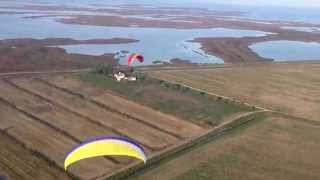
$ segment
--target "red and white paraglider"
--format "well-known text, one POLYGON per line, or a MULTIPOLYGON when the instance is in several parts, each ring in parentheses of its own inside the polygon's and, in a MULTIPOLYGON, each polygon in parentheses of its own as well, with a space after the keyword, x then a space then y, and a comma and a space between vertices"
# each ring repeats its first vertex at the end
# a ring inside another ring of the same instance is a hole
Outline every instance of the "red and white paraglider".
POLYGON ((128 66, 131 66, 134 61, 136 60, 140 62, 141 63, 145 62, 144 61, 144 57, 140 54, 138 53, 135 53, 131 54, 128 58, 128 66))

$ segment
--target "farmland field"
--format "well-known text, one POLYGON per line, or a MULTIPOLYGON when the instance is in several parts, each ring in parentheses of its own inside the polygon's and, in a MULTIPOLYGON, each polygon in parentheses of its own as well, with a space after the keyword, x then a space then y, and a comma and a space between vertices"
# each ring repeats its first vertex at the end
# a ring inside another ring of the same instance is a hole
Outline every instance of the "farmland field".
POLYGON ((259 65, 251 65, 231 67, 222 68, 188 69, 166 70, 146 71, 154 77, 163 79, 175 83, 181 83, 208 92, 230 97, 235 98, 241 101, 265 107, 274 110, 283 112, 300 117, 320 121, 320 72, 320 63, 312 62, 305 62, 303 63, 279 63, 259 65))
MULTIPOLYGON (((69 171, 69 176, 63 172, 63 162, 66 155, 71 149, 79 143, 85 140, 93 137, 111 135, 120 135, 128 137, 139 143, 145 148, 148 157, 152 157, 155 154, 162 152, 176 144, 182 142, 199 135, 204 132, 204 128, 197 125, 162 113, 129 101, 110 92, 101 90, 87 84, 82 84, 72 78, 50 77, 34 77, 30 78, 13 78, 0 80, 0 129, 8 136, 21 144, 21 146, 11 146, 16 151, 26 152, 27 156, 26 159, 30 159, 30 166, 34 163, 45 164, 39 168, 40 175, 48 179, 62 176, 58 179, 69 178, 73 176, 87 179, 105 177, 118 170, 123 170, 135 163, 132 159, 116 157, 109 157, 95 158, 83 161, 72 166, 69 171), (30 152, 34 152, 39 155, 30 154, 30 152), (80 89, 76 87, 80 85, 80 89), (146 113, 145 117, 142 113, 146 113)), ((30 174, 18 169, 28 165, 29 164, 15 165, 10 163, 8 167, 15 166, 14 168, 6 168, 1 166, 0 174, 14 178, 18 176, 22 178, 28 178, 30 174)), ((3 144, 10 140, 1 134, 0 138, 4 138, 3 144)), ((0 154, 0 161, 6 161, 4 155, 0 154)), ((17 163, 25 158, 17 156, 17 163)), ((31 166, 29 170, 31 174, 33 170, 31 166)), ((9 154, 8 157, 14 156, 14 154, 9 154)), ((6 154, 5 150, 0 152, 6 154)))
POLYGON ((177 84, 172 84, 147 77, 143 80, 133 83, 118 83, 109 78, 93 73, 84 73, 78 77, 84 82, 100 88, 100 89, 112 91, 118 95, 136 102, 145 105, 162 112, 168 114, 178 117, 181 119, 186 120, 204 127, 214 127, 234 116, 256 110, 255 108, 250 107, 223 100, 214 96, 208 96, 207 94, 192 90, 189 88, 185 88, 177 84))
POLYGON ((2 23, 0 34, 0 180, 320 180, 320 4, 320 0, 291 1, 287 0, 268 1, 230 0, 166 0, 162 1, 140 0, 135 1, 125 0, 114 1, 110 0, 0 0, 0 19, 2 23))
POLYGON ((247 180, 254 179, 281 179, 285 180, 314 179, 318 179, 320 175, 319 171, 320 161, 318 154, 320 147, 319 143, 320 137, 320 124, 314 121, 308 121, 284 116, 274 115, 263 115, 247 124, 240 126, 225 134, 198 148, 175 159, 161 165, 134 178, 139 180, 150 179, 160 179, 189 180, 204 179, 202 180, 241 179, 247 180))
POLYGON ((15 139, 1 130, 0 135, 0 177, 4 177, 12 179, 20 179, 24 178, 29 179, 49 179, 47 180, 54 179, 62 179, 60 180, 68 179, 72 179, 68 175, 58 169, 53 165, 42 159, 37 156, 35 156, 33 152, 24 148, 22 144, 17 143, 15 139), (41 167, 41 173, 37 170, 41 167))
POLYGON ((10 151, 0 147, 0 175, 14 179, 27 178, 38 172, 39 178, 52 179, 103 179, 107 177, 126 177, 130 179, 236 179, 316 179, 320 175, 317 170, 320 161, 317 157, 320 125, 318 121, 319 96, 320 86, 318 72, 320 64, 312 63, 293 63, 289 64, 272 64, 229 67, 217 66, 203 66, 199 68, 163 68, 149 69, 144 77, 136 82, 115 82, 111 78, 91 72, 83 72, 75 74, 39 75, 30 75, 30 77, 8 77, 0 79, 0 138, 10 151), (109 135, 118 135, 127 137, 142 145, 146 151, 150 164, 143 166, 133 159, 113 156, 88 159, 74 165, 65 173, 63 167, 63 162, 66 155, 74 146, 90 138, 109 135), (254 104, 290 114, 286 115, 256 108, 254 104), (231 99, 238 98, 240 102, 231 99), (251 114, 255 118, 248 118, 251 114))

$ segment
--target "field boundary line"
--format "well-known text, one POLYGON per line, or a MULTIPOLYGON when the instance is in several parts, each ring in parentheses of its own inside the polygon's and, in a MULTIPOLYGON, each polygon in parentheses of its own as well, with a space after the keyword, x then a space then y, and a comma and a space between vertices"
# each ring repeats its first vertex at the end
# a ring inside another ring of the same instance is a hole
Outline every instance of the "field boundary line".
MULTIPOLYGON (((25 88, 18 85, 12 82, 11 82, 14 86, 25 92, 41 99, 49 103, 65 110, 75 115, 83 118, 87 120, 92 123, 94 123, 105 128, 110 130, 116 134, 129 138, 129 136, 117 130, 116 129, 101 123, 100 122, 93 119, 89 117, 72 110, 59 103, 53 101, 38 94, 25 88)), ((150 146, 140 142, 139 140, 133 139, 136 141, 140 144, 144 146, 153 151, 157 150, 155 149, 150 146)), ((132 139, 131 137, 130 139, 132 139)))
POLYGON ((230 131, 255 119, 249 117, 254 117, 260 114, 268 113, 270 111, 264 110, 260 111, 250 112, 243 114, 243 115, 230 120, 215 127, 209 129, 197 136, 187 140, 180 142, 175 145, 163 150, 156 153, 149 158, 146 165, 140 162, 136 162, 128 167, 119 169, 111 174, 94 178, 94 180, 111 179, 113 180, 118 179, 124 179, 134 175, 150 168, 152 168, 159 163, 167 161, 180 154, 193 148, 196 148, 197 145, 205 143, 230 131))
POLYGON ((35 156, 40 159, 44 160, 45 164, 46 162, 48 166, 52 166, 58 170, 62 172, 68 174, 66 175, 72 179, 79 179, 81 178, 74 174, 73 173, 67 172, 54 161, 49 158, 40 152, 36 150, 31 149, 24 143, 13 136, 9 134, 9 133, 4 130, 0 129, 0 134, 1 134, 8 137, 8 138, 19 146, 20 146, 31 154, 35 156))
POLYGON ((169 113, 166 113, 162 111, 155 109, 154 108, 147 105, 141 102, 134 100, 131 99, 127 97, 126 96, 116 92, 109 89, 103 89, 104 91, 113 96, 119 97, 126 100, 130 101, 140 106, 141 106, 151 109, 152 111, 156 111, 157 113, 161 113, 171 117, 176 118, 181 121, 189 123, 193 125, 198 126, 201 128, 203 128, 203 127, 196 123, 191 121, 186 120, 182 118, 181 118, 169 113))
POLYGON ((211 66, 206 66, 200 67, 202 66, 197 66, 191 67, 193 66, 187 67, 143 67, 137 69, 142 72, 155 71, 180 71, 189 70, 193 70, 214 69, 222 69, 226 68, 243 67, 240 64, 238 65, 231 65, 211 66))
MULTIPOLYGON (((40 122, 60 133, 65 136, 66 136, 78 144, 82 142, 81 140, 68 133, 68 132, 57 127, 56 127, 53 125, 32 114, 22 109, 15 107, 16 106, 12 104, 12 107, 13 107, 22 112, 25 113, 29 114, 31 118, 40 122)), ((8 80, 4 80, 5 82, 18 89, 29 94, 45 101, 46 102, 58 107, 66 111, 68 111, 69 110, 62 108, 64 107, 59 107, 59 106, 48 101, 40 96, 39 96, 28 90, 23 88, 8 80)), ((119 164, 120 162, 115 159, 111 157, 104 157, 108 160, 115 164, 119 164)), ((1 98, 0 96, 0 100, 5 100, 1 98)), ((9 103, 11 104, 12 103, 8 102, 9 103)))
POLYGON ((320 125, 320 121, 313 120, 300 117, 299 117, 292 115, 282 112, 276 111, 271 111, 269 112, 275 115, 283 116, 289 118, 291 118, 297 120, 302 121, 315 125, 320 125))
MULTIPOLYGON (((66 88, 60 87, 47 81, 40 78, 34 78, 37 80, 47 85, 55 88, 70 94, 81 98, 82 99, 90 102, 110 112, 119 114, 120 115, 125 117, 139 122, 148 126, 152 128, 170 135, 180 140, 184 139, 184 138, 174 133, 168 131, 150 123, 135 117, 131 115, 117 110, 95 100, 80 93, 75 92, 66 88)), ((121 98, 120 96, 119 98, 121 98)))
POLYGON ((209 95, 222 98, 226 100, 232 101, 236 103, 237 103, 250 107, 254 107, 260 110, 270 111, 274 111, 267 108, 245 102, 243 102, 234 98, 217 94, 215 93, 210 92, 206 90, 201 89, 193 87, 189 85, 179 82, 172 81, 165 78, 163 78, 151 75, 151 77, 153 77, 160 80, 173 84, 180 84, 182 86, 187 87, 193 90, 200 92, 204 92, 209 95))
MULTIPOLYGON (((33 120, 50 128, 52 128, 56 131, 69 138, 74 141, 69 135, 57 128, 53 127, 52 126, 52 125, 45 122, 39 118, 17 107, 13 104, 9 102, 1 97, 0 98, 0 102, 8 106, 14 110, 33 120)), ((25 143, 11 135, 7 132, 5 130, 1 129, 0 131, 7 135, 8 136, 13 139, 18 143, 24 148, 29 151, 37 154, 41 156, 42 160, 43 159, 50 164, 52 164, 59 169, 63 170, 64 172, 64 169, 58 165, 55 161, 51 159, 42 153, 35 149, 29 148, 25 143)), ((76 175, 72 174, 70 174, 74 177, 78 177, 76 175)))
POLYGON ((307 60, 305 61, 294 61, 296 62, 290 61, 279 62, 263 63, 259 62, 253 63, 240 63, 234 64, 230 63, 205 65, 201 65, 201 64, 194 66, 153 66, 155 67, 149 66, 142 66, 137 68, 138 70, 142 72, 153 71, 166 71, 173 70, 171 71, 182 70, 194 70, 213 69, 233 68, 249 67, 253 67, 269 65, 284 65, 301 64, 305 64, 305 63, 309 64, 316 65, 320 64, 317 60, 307 60))
POLYGON ((182 86, 187 87, 193 90, 200 92, 204 92, 209 95, 222 98, 226 100, 227 100, 244 105, 250 107, 254 107, 258 109, 258 110, 262 110, 271 112, 276 113, 279 115, 282 115, 296 119, 298 119, 310 122, 312 121, 314 123, 318 123, 318 121, 310 119, 305 119, 307 118, 300 117, 283 112, 271 109, 257 105, 241 101, 235 98, 230 97, 221 95, 201 89, 179 82, 172 81, 167 79, 168 78, 162 78, 155 76, 151 75, 151 77, 167 82, 173 84, 179 84, 182 86))
POLYGON ((25 75, 33 75, 48 74, 52 74, 69 73, 73 73, 88 72, 93 70, 90 68, 86 68, 88 69, 74 69, 70 70, 50 71, 26 71, 14 72, 0 73, 0 77, 16 76, 25 75))
POLYGON ((10 102, 6 100, 1 97, 0 96, 0 101, 8 106, 13 109, 14 109, 19 112, 31 119, 35 121, 52 129, 55 131, 56 131, 65 136, 73 141, 77 143, 78 143, 82 142, 73 136, 67 133, 67 132, 60 129, 49 123, 34 115, 33 114, 26 111, 18 107, 10 102))

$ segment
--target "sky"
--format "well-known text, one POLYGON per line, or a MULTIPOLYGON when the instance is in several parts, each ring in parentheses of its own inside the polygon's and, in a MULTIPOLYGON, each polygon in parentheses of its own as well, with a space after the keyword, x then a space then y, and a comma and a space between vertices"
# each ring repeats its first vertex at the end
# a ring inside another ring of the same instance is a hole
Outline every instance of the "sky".
MULTIPOLYGON (((154 3, 158 2, 165 3, 173 3, 171 4, 182 3, 212 3, 230 5, 238 5, 269 6, 280 6, 291 7, 289 6, 296 7, 313 7, 320 8, 320 0, 134 0, 136 1, 130 0, 118 0, 113 2, 118 2, 146 2, 150 3, 150 2, 154 3)), ((112 0, 28 0, 32 2, 32 1, 63 2, 88 2, 86 3, 95 2, 112 2, 112 0)), ((17 0, 20 1, 26 1, 24 0, 17 0)))
POLYGON ((251 5, 258 5, 262 6, 266 5, 277 6, 285 6, 304 7, 320 7, 320 0, 200 0, 198 1, 207 2, 212 2, 224 4, 232 4, 251 5))

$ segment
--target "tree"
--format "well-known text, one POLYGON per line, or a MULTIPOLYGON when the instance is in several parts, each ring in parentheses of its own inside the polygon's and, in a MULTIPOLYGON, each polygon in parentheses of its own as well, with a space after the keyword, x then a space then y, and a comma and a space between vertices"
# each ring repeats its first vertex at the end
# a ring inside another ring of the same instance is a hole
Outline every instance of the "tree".
POLYGON ((142 81, 146 80, 146 76, 145 75, 141 75, 137 78, 140 79, 142 81))
POLYGON ((206 92, 202 92, 204 91, 200 92, 200 95, 205 96, 206 94, 206 92))
POLYGON ((130 73, 134 73, 135 71, 135 70, 132 66, 130 69, 130 73))
POLYGON ((174 85, 176 86, 177 90, 180 90, 181 89, 181 85, 179 84, 174 85))
POLYGON ((95 71, 96 73, 105 75, 109 75, 113 73, 114 66, 112 65, 98 65, 97 67, 96 65, 95 71))
POLYGON ((183 92, 186 92, 190 90, 190 88, 188 87, 184 87, 183 90, 183 92))

